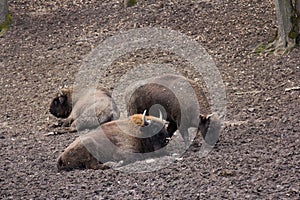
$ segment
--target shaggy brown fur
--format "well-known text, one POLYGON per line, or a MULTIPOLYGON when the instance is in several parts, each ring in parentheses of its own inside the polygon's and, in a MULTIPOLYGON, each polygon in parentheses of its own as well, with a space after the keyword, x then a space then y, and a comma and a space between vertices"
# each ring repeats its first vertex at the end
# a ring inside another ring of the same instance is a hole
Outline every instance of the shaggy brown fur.
MULTIPOLYGON (((217 118, 206 117, 211 112, 209 103, 202 89, 198 87, 197 83, 182 76, 168 74, 157 78, 151 79, 145 84, 136 89, 128 99, 127 107, 128 115, 132 115, 136 113, 141 113, 145 110, 150 110, 151 106, 158 104, 162 106, 165 110, 167 115, 166 120, 170 122, 167 129, 171 137, 178 128, 187 146, 189 146, 189 142, 188 127, 197 127, 201 132, 203 137, 205 138, 208 128, 206 126, 209 124, 218 123, 217 118), (210 119, 217 120, 214 122, 210 123, 210 119), (195 93, 194 99, 192 93, 195 93), (202 120, 200 120, 200 116, 202 116, 202 120)), ((158 111, 156 109, 155 114, 151 113, 151 115, 157 116, 158 111)))
POLYGON ((122 120, 118 120, 106 123, 84 135, 78 138, 66 148, 64 152, 59 157, 57 161, 57 166, 58 170, 87 169, 104 169, 108 167, 104 164, 107 162, 113 162, 124 161, 124 164, 138 160, 147 158, 150 152, 155 152, 168 144, 168 135, 164 123, 159 119, 152 117, 147 117, 151 120, 151 124, 146 126, 141 126, 142 119, 142 115, 134 115, 128 119, 122 120))
POLYGON ((91 129, 97 127, 103 123, 114 120, 119 118, 119 111, 116 106, 109 92, 103 89, 97 89, 94 91, 87 89, 82 89, 64 88, 55 94, 55 96, 50 105, 50 113, 59 118, 66 118, 63 124, 63 126, 67 127, 71 126, 69 131, 73 131, 87 129, 91 129))

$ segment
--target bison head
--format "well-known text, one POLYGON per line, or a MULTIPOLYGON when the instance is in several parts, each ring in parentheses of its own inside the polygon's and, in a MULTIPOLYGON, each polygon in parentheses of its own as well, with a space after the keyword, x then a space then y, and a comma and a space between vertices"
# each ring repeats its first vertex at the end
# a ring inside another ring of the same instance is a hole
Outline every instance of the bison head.
POLYGON ((210 145, 214 145, 218 140, 220 134, 221 128, 221 122, 219 118, 214 114, 209 114, 211 115, 205 115, 207 116, 201 115, 199 116, 200 120, 198 131, 200 131, 205 142, 210 145))
POLYGON ((58 91, 55 97, 52 101, 50 105, 50 113, 55 116, 59 118, 67 118, 70 114, 72 110, 72 106, 71 91, 70 89, 63 88, 65 89, 58 89, 58 91))
POLYGON ((158 150, 167 145, 169 141, 169 133, 168 133, 165 125, 165 121, 162 119, 162 115, 161 111, 159 111, 160 117, 158 118, 151 116, 145 116, 146 114, 146 110, 145 110, 142 116, 142 126, 140 127, 141 135, 140 137, 142 138, 144 149, 145 147, 144 152, 150 152, 158 150))

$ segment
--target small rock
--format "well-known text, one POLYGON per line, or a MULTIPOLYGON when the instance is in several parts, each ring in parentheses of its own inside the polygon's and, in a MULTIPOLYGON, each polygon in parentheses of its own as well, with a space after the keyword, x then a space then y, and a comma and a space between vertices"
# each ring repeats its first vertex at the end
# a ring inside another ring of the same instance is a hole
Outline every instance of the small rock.
POLYGON ((248 108, 248 111, 252 112, 256 109, 253 108, 248 108))
POLYGON ((221 170, 220 175, 225 177, 229 176, 233 176, 234 175, 234 171, 230 170, 226 170, 228 169, 222 171, 221 170))
POLYGON ((148 163, 152 163, 156 161, 153 159, 148 159, 144 162, 148 163))
POLYGON ((45 136, 55 135, 55 132, 47 132, 49 133, 45 134, 45 136))
POLYGON ((178 158, 174 158, 176 159, 174 160, 181 161, 184 159, 182 157, 178 158))

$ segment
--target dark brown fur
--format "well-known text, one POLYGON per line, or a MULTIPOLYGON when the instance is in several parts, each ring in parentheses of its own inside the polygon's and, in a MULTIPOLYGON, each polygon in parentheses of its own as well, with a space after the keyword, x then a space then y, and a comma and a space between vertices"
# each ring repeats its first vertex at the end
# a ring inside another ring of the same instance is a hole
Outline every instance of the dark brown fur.
POLYGON ((144 159, 149 155, 147 153, 153 152, 162 148, 168 143, 168 135, 163 122, 151 116, 151 124, 147 126, 143 126, 141 122, 142 115, 134 115, 128 119, 122 120, 118 120, 106 123, 84 135, 78 138, 66 148, 64 152, 59 157, 57 161, 57 166, 58 170, 87 169, 105 169, 108 167, 103 163, 112 162, 124 161, 124 164, 137 160, 144 159), (152 133, 153 129, 156 134, 152 133))
POLYGON ((119 111, 116 106, 110 94, 106 90, 102 89, 98 89, 94 91, 87 89, 76 90, 72 88, 65 88, 61 89, 61 92, 56 92, 55 96, 50 105, 50 113, 59 118, 66 118, 62 126, 71 127, 69 131, 73 131, 87 129, 91 129, 99 126, 100 124, 120 118, 119 117, 119 111))
MULTIPOLYGON (((198 87, 197 83, 182 76, 168 74, 157 78, 151 79, 145 84, 136 89, 129 98, 127 106, 128 115, 132 115, 136 113, 141 113, 145 110, 150 110, 151 106, 158 104, 162 106, 165 110, 167 115, 166 120, 170 122, 167 129, 171 137, 178 128, 187 146, 189 145, 188 127, 198 127, 204 138, 208 129, 206 126, 211 123, 208 121, 212 118, 206 116, 211 113, 210 106, 208 101, 202 89, 198 87), (190 94, 191 89, 194 90, 195 98, 190 94)), ((155 114, 151 113, 149 114, 156 116, 158 112, 156 109, 155 114)))

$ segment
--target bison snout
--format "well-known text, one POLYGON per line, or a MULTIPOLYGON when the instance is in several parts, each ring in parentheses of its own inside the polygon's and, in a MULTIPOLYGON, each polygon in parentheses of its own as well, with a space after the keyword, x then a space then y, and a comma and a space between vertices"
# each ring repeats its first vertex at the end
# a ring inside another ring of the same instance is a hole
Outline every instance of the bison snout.
POLYGON ((59 171, 63 170, 67 170, 66 167, 66 165, 61 156, 60 156, 57 161, 57 170, 59 171))
POLYGON ((66 163, 60 156, 57 161, 57 168, 58 172, 62 171, 65 170, 63 171, 68 171, 72 170, 72 166, 69 166, 69 162, 67 165, 66 163))
POLYGON ((49 109, 49 110, 52 115, 56 116, 56 113, 54 109, 52 108, 49 109))
POLYGON ((59 172, 61 170, 63 166, 63 162, 60 156, 57 161, 57 168, 59 172))

